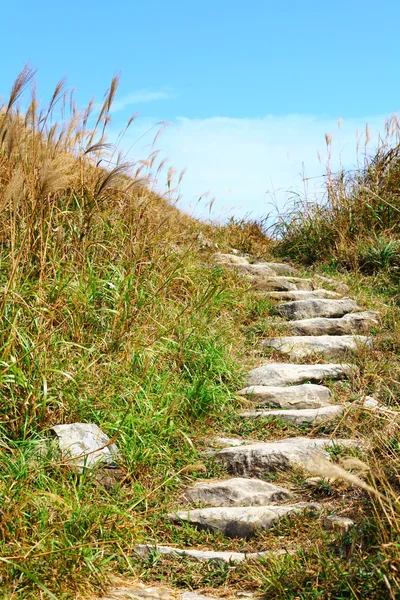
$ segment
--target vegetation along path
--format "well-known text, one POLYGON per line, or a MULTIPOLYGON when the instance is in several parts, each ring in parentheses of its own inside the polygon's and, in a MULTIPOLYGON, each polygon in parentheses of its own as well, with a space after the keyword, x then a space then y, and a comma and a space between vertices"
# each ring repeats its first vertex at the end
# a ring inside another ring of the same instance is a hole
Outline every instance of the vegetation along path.
POLYGON ((118 80, 114 78, 101 106, 94 102, 81 112, 61 81, 47 105, 39 106, 32 70, 27 66, 14 83, 8 100, 0 106, 0 554, 0 597, 9 600, 73 600, 131 598, 152 600, 255 597, 268 600, 395 599, 400 594, 400 291, 400 139, 397 120, 387 130, 398 136, 389 146, 383 139, 375 157, 354 174, 327 175, 327 197, 316 205, 297 206, 277 223, 271 237, 263 221, 201 222, 178 210, 174 203, 180 180, 168 169, 164 196, 152 190, 154 180, 162 181, 164 164, 153 150, 148 158, 131 165, 106 141, 118 80))
MULTIPOLYGON (((253 424, 275 421, 297 429, 301 434, 276 438, 277 430, 261 441, 243 436, 212 438, 204 452, 212 471, 182 491, 178 504, 165 518, 177 528, 191 527, 209 533, 206 548, 190 547, 191 529, 187 529, 184 546, 166 544, 162 539, 136 545, 136 554, 157 565, 156 557, 166 557, 177 562, 200 561, 199 570, 207 570, 206 563, 232 569, 247 562, 258 572, 267 564, 294 553, 303 531, 313 527, 316 520, 327 530, 350 540, 355 523, 348 515, 354 512, 352 505, 354 489, 342 489, 339 502, 332 501, 330 486, 341 479, 368 489, 362 477, 366 465, 360 459, 367 440, 339 434, 341 419, 352 420, 352 413, 370 409, 387 415, 393 411, 366 396, 357 404, 346 401, 353 391, 351 383, 358 378, 358 358, 373 348, 373 339, 368 332, 379 324, 379 312, 364 309, 353 299, 347 296, 348 287, 327 277, 300 277, 296 269, 286 263, 255 262, 237 252, 233 254, 215 254, 214 262, 250 278, 252 295, 270 300, 274 303, 274 314, 283 318, 276 324, 277 334, 262 341, 262 346, 272 352, 273 358, 249 371, 245 377, 245 387, 238 392, 244 408, 237 413, 243 424, 251 423, 248 430, 262 432, 253 424), (254 550, 242 549, 240 540, 253 540, 262 532, 278 526, 293 527, 293 515, 298 523, 291 536, 277 536, 272 547, 255 545, 254 550), (223 539, 234 539, 233 547, 223 541, 224 550, 218 549, 223 539), (348 381, 343 395, 343 387, 336 388, 336 382, 348 381), (288 471, 296 473, 296 486, 288 475, 288 471), (319 436, 314 433, 317 426, 325 435, 319 436), (215 477, 215 471, 222 468, 222 477, 215 477), (274 361, 275 354, 286 362, 274 361), (316 502, 309 496, 320 496, 316 502), (341 467, 336 461, 342 456, 341 467)), ((104 599, 131 598, 180 598, 188 600, 206 600, 207 596, 194 593, 189 589, 178 594, 166 588, 149 587, 124 581, 109 591, 104 599)), ((225 597, 238 597, 223 585, 213 591, 225 597)), ((254 591, 243 595, 258 597, 260 592, 254 591)))

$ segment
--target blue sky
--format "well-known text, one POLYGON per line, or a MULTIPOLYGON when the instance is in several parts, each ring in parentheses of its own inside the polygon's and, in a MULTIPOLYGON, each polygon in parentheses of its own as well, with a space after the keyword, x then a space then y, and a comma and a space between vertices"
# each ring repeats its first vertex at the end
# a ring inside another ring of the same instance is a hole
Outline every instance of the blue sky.
MULTIPOLYGON (((354 162, 356 133, 368 122, 373 133, 382 128, 386 116, 399 110, 400 94, 398 24, 400 20, 399 0, 335 2, 283 0, 279 3, 268 0, 231 1, 221 0, 194 2, 155 0, 151 2, 71 0, 67 3, 23 1, 2 6, 3 31, 0 40, 1 58, 0 94, 5 95, 24 63, 29 62, 38 69, 37 79, 39 98, 48 99, 57 81, 65 75, 83 106, 94 95, 100 100, 113 74, 121 72, 121 83, 114 114, 115 132, 133 112, 140 112, 140 117, 125 142, 127 148, 159 120, 172 122, 158 141, 158 147, 177 169, 188 167, 182 188, 184 207, 196 206, 196 197, 207 191, 216 198, 214 209, 222 214, 251 212, 258 215, 268 212, 268 194, 273 191, 280 205, 284 203, 287 189, 301 184, 300 172, 304 169, 309 177, 318 177, 322 171, 316 152, 324 153, 324 133, 334 134, 335 166, 341 149, 345 165, 354 162), (341 116, 343 120, 339 136, 336 123, 341 116)), ((140 144, 150 143, 151 137, 145 136, 140 144)), ((146 152, 146 148, 136 146, 134 152, 146 152)))

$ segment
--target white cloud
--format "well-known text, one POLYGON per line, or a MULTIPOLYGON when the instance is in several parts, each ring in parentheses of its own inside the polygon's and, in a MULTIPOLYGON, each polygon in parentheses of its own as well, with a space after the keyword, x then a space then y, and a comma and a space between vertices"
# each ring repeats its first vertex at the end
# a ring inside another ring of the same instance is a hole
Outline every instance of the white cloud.
MULTIPOLYGON (((288 189, 304 195, 305 187, 309 196, 322 193, 324 166, 328 157, 324 134, 332 134, 332 165, 333 169, 355 166, 362 159, 364 148, 361 143, 357 156, 357 141, 362 135, 368 121, 372 138, 369 146, 371 150, 378 131, 383 131, 385 116, 378 116, 344 120, 338 130, 338 121, 330 118, 300 115, 275 116, 271 115, 256 119, 217 117, 206 119, 177 118, 173 124, 167 127, 157 142, 157 146, 177 170, 188 169, 181 185, 181 206, 198 215, 207 215, 206 201, 198 202, 198 197, 208 191, 210 195, 208 200, 215 197, 212 215, 216 218, 233 214, 240 216, 250 213, 255 217, 271 213, 273 201, 282 209, 289 196, 288 189), (308 180, 303 182, 303 173, 308 180), (323 162, 318 158, 319 151, 323 162)), ((148 120, 140 124, 140 119, 134 130, 124 141, 126 150, 155 123, 148 120)), ((142 140, 149 144, 154 136, 154 128, 150 134, 141 139, 139 144, 134 145, 134 157, 138 157, 139 145, 143 155, 142 140)))
POLYGON ((130 106, 141 103, 147 103, 159 100, 166 100, 177 97, 174 93, 170 91, 152 91, 144 89, 135 91, 116 99, 113 103, 111 112, 113 113, 121 111, 130 106))

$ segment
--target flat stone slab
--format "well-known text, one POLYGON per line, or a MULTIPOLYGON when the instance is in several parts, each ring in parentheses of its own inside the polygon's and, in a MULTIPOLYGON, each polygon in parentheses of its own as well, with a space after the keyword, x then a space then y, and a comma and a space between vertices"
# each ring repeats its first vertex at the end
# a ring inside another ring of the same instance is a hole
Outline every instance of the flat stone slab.
POLYGON ((295 437, 272 442, 259 442, 238 447, 222 449, 215 455, 214 459, 225 466, 230 473, 245 476, 259 476, 266 473, 298 466, 305 468, 312 466, 315 456, 321 456, 330 461, 329 453, 325 449, 335 443, 346 446, 354 445, 354 440, 337 440, 333 441, 326 438, 295 437))
POLYGON ((216 254, 214 259, 217 263, 237 269, 239 272, 252 275, 259 277, 281 275, 292 275, 296 273, 296 270, 291 266, 285 263, 265 262, 250 263, 250 261, 246 258, 230 254, 216 254))
POLYGON ((234 266, 241 265, 245 265, 249 264, 249 260, 247 258, 233 254, 216 253, 214 256, 214 260, 217 264, 234 266))
POLYGON ((362 311, 364 312, 349 313, 340 318, 330 318, 318 317, 307 319, 295 320, 280 324, 280 327, 295 335, 313 335, 317 336, 328 335, 332 335, 336 336, 343 335, 366 333, 371 327, 379 324, 377 317, 378 313, 375 311, 362 311))
POLYGON ((292 495, 288 490, 270 483, 265 482, 259 479, 241 478, 234 478, 225 480, 199 482, 185 491, 183 496, 186 501, 193 503, 201 503, 205 505, 217 507, 224 506, 257 506, 286 501, 290 500, 292 495))
POLYGON ((338 359, 343 358, 350 353, 355 353, 360 351, 367 346, 371 347, 373 343, 371 338, 364 336, 356 335, 336 336, 323 335, 319 336, 288 336, 265 340, 262 345, 267 348, 272 348, 289 358, 301 359, 317 353, 325 358, 329 358, 338 359))
POLYGON ((312 299, 339 299, 343 297, 339 293, 323 289, 311 290, 313 291, 304 290, 276 291, 266 292, 265 295, 271 298, 280 300, 285 301, 294 301, 312 299))
POLYGON ((276 276, 274 277, 265 277, 261 279, 254 278, 252 287, 254 290, 273 291, 307 290, 310 291, 314 289, 314 285, 312 280, 303 278, 295 277, 276 276))
MULTIPOLYGON (((211 562, 216 561, 229 563, 232 562, 242 562, 246 560, 256 560, 263 557, 274 554, 274 552, 246 553, 231 551, 223 551, 201 550, 188 548, 182 549, 168 546, 158 545, 152 546, 148 544, 140 544, 135 547, 135 551, 139 554, 144 557, 152 553, 156 553, 162 555, 184 557, 189 557, 202 562, 211 562)), ((279 550, 276 554, 283 554, 279 550)))
MULTIPOLYGON (((173 590, 161 587, 157 587, 147 586, 138 582, 135 580, 131 582, 121 579, 117 583, 115 580, 118 578, 114 578, 115 584, 105 595, 95 597, 91 596, 92 600, 221 600, 221 597, 216 598, 203 595, 188 591, 173 590)), ((232 596, 226 596, 225 600, 232 600, 232 596)))
POLYGON ((308 503, 300 503, 295 505, 279 506, 239 507, 218 507, 190 510, 181 510, 170 515, 170 520, 175 523, 187 522, 198 528, 213 531, 219 531, 224 535, 231 538, 242 538, 246 539, 251 537, 259 531, 265 530, 271 528, 278 520, 284 516, 301 512, 306 509, 313 510, 320 510, 320 505, 308 503))
POLYGON ((344 298, 339 300, 319 299, 315 299, 301 300, 289 302, 279 305, 278 310, 281 315, 290 320, 307 319, 317 317, 326 317, 330 318, 337 317, 341 317, 348 313, 362 311, 358 304, 353 300, 349 298, 344 298))
POLYGON ((245 443, 242 438, 237 438, 219 437, 215 437, 210 440, 213 443, 222 447, 231 446, 236 446, 241 445, 245 443))
POLYGON ((252 275, 256 277, 262 277, 260 278, 271 276, 273 276, 277 273, 266 263, 256 263, 250 264, 239 264, 234 266, 239 273, 252 275))
POLYGON ((273 362, 261 366, 250 371, 247 376, 247 386, 287 386, 293 384, 302 384, 307 382, 318 383, 327 380, 333 380, 343 378, 349 375, 357 369, 352 364, 337 364, 333 363, 310 365, 298 365, 294 364, 273 362))
POLYGON ((63 459, 71 465, 71 467, 80 472, 87 468, 104 465, 108 466, 114 465, 119 454, 116 445, 110 443, 110 438, 105 434, 101 430, 96 424, 84 423, 74 423, 70 424, 56 425, 51 428, 56 434, 58 443, 61 453, 63 459))
POLYGON ((318 408, 326 406, 330 403, 331 393, 328 388, 320 385, 312 384, 302 384, 304 385, 279 387, 277 386, 251 386, 239 391, 238 394, 245 396, 252 401, 258 406, 264 406, 275 407, 285 409, 299 409, 318 408))
POLYGON ((257 264, 261 265, 265 265, 268 267, 278 275, 282 276, 289 275, 293 275, 297 272, 295 268, 288 264, 284 263, 279 263, 273 262, 267 261, 269 262, 261 262, 257 264))
POLYGON ((249 418, 253 419, 258 418, 278 418, 290 423, 298 426, 305 425, 316 425, 321 423, 339 417, 343 412, 343 407, 336 405, 331 405, 320 408, 292 410, 269 410, 247 411, 241 412, 240 416, 244 418, 249 418))
POLYGON ((312 278, 323 285, 326 284, 332 285, 336 291, 342 294, 347 294, 349 291, 349 286, 329 277, 318 275, 320 274, 314 274, 312 278))

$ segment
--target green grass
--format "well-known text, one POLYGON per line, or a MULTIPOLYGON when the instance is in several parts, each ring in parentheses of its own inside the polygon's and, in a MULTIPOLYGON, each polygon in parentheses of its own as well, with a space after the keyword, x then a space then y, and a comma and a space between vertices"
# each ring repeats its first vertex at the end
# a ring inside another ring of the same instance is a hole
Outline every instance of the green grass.
MULTIPOLYGON (((370 448, 359 456, 370 463, 369 484, 382 492, 384 499, 337 482, 319 488, 304 485, 305 473, 271 474, 267 479, 290 484, 301 498, 328 499, 334 510, 344 510, 358 521, 354 534, 344 539, 324 531, 318 518, 290 519, 248 542, 168 524, 167 512, 178 505, 180 492, 195 479, 224 475, 224 470, 205 453, 210 437, 220 434, 268 439, 303 434, 303 430, 276 419, 245 421, 235 416, 241 402, 235 395, 246 369, 266 359, 259 340, 277 333, 276 303, 247 292, 248 284, 234 273, 211 265, 210 254, 216 249, 227 252, 233 247, 255 259, 269 257, 275 245, 265 234, 265 222, 234 221, 224 225, 201 224, 174 208, 174 183, 168 171, 164 198, 151 189, 152 175, 163 170, 154 153, 140 164, 128 165, 106 143, 105 135, 117 83, 114 79, 101 109, 56 115, 67 95, 60 84, 48 106, 40 109, 34 99, 24 115, 17 103, 29 90, 33 74, 25 69, 11 91, 10 102, 0 108, 0 245, 0 579, 1 597, 19 599, 89 597, 105 588, 112 574, 203 590, 259 590, 267 598, 394 598, 399 586, 399 542, 398 497, 400 465, 398 421, 356 412, 343 423, 315 428, 312 434, 367 438, 370 448), (56 423, 95 422, 119 446, 119 467, 105 478, 72 472, 60 458, 51 429, 56 423), (295 543, 298 550, 293 555, 248 565, 201 565, 152 556, 141 562, 133 550, 142 541, 245 551, 275 549, 295 543)), ((275 251, 312 264, 322 274, 340 274, 363 304, 382 312, 382 330, 376 332, 376 350, 358 358, 359 376, 334 386, 336 398, 353 402, 371 393, 394 408, 399 406, 400 353, 396 231, 393 214, 373 208, 392 233, 374 226, 374 235, 357 240, 357 264, 344 260, 354 252, 354 244, 337 244, 337 226, 322 213, 282 229, 275 251)), ((355 216, 343 235, 362 222, 366 232, 372 212, 365 202, 362 216, 355 216)), ((333 457, 340 463, 343 451, 336 447, 333 457)), ((342 206, 341 228, 348 215, 342 206)), ((394 195, 394 172, 390 171, 391 189, 394 195)))

